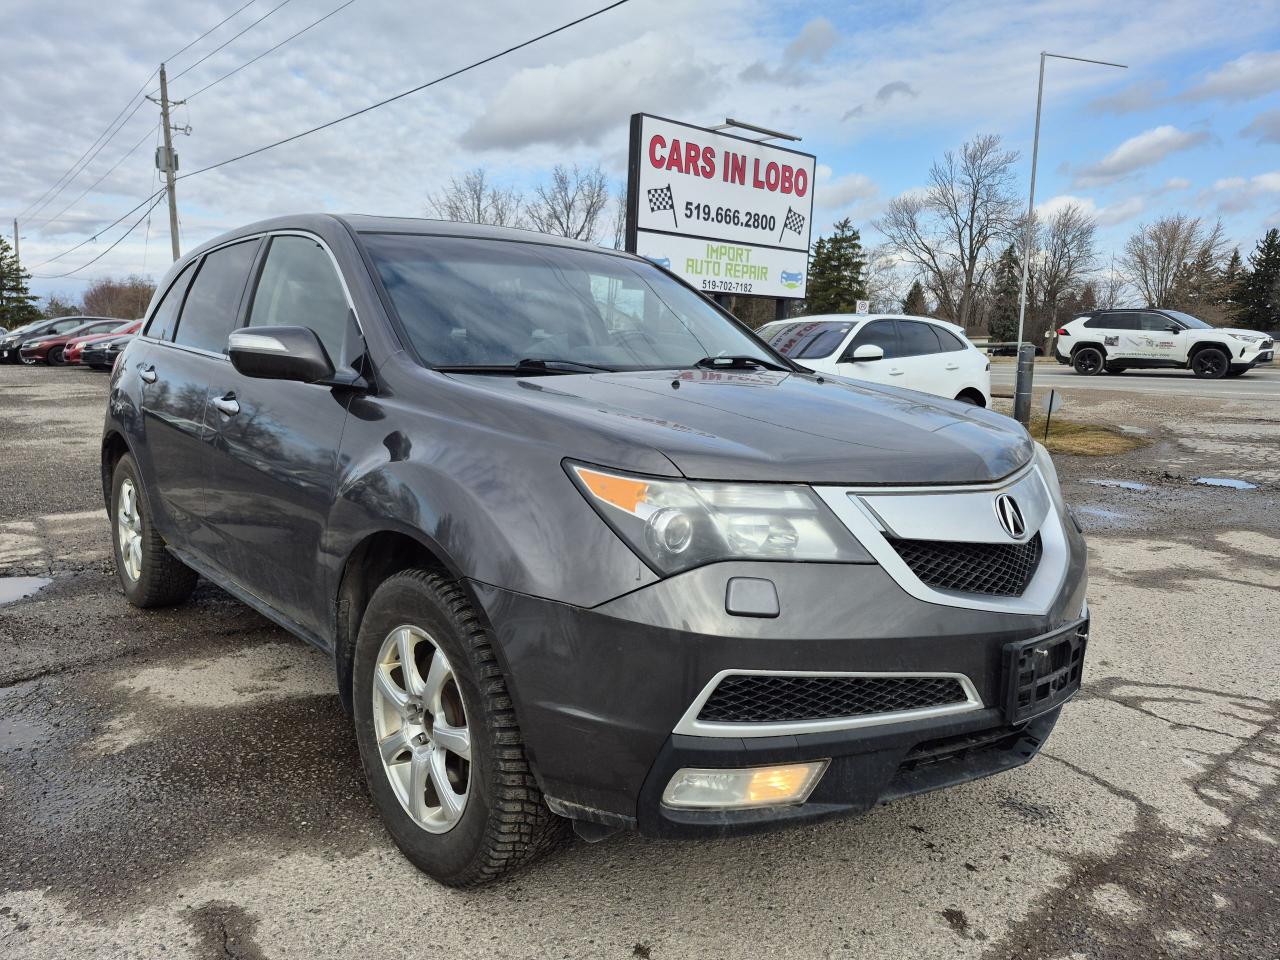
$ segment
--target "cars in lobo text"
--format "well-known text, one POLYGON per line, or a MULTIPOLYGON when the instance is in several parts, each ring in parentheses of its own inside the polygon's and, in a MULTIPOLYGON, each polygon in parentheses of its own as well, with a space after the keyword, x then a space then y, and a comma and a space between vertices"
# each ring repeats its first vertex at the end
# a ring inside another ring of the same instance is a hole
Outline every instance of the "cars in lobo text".
POLYGON ((30 364, 42 362, 50 365, 57 366, 65 364, 64 353, 67 343, 72 339, 88 335, 117 332, 131 321, 118 319, 97 319, 81 324, 63 332, 48 333, 24 340, 20 348, 21 361, 30 364))
POLYGON ((990 407, 990 363, 986 356, 968 341, 961 327, 931 318, 885 315, 816 315, 797 320, 772 321, 756 332, 778 351, 814 371, 916 390, 985 407, 990 407))
POLYGON ((1005 770, 1034 757, 1079 683, 1088 632, 1085 543, 1063 500, 1050 457, 1010 418, 912 391, 819 376, 792 363, 687 285, 638 257, 522 231, 429 221, 312 215, 259 222, 205 244, 174 264, 112 373, 100 462, 119 578, 128 600, 144 608, 180 602, 202 575, 333 657, 337 688, 351 713, 373 800, 397 845, 421 868, 447 885, 477 884, 530 859, 573 828, 590 840, 630 827, 652 836, 716 836, 833 816, 1005 770))
POLYGON ((1183 312, 1164 309, 1107 309, 1079 315, 1057 330, 1055 355, 1060 363, 1070 364, 1078 374, 1120 373, 1128 369, 1174 368, 1191 370, 1196 377, 1207 379, 1241 376, 1258 364, 1272 362, 1275 342, 1269 335, 1255 331, 1216 327, 1183 312))

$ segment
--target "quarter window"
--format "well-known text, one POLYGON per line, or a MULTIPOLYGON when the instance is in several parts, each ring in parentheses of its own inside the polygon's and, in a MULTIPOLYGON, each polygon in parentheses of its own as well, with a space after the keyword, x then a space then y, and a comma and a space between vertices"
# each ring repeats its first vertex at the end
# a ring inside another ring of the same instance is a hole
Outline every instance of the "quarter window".
POLYGON ((343 288, 328 253, 316 240, 304 236, 285 235, 273 237, 256 290, 249 319, 249 326, 297 326, 310 328, 316 333, 334 363, 340 363, 348 320, 348 305, 343 288))
POLYGON ((192 278, 196 261, 192 261, 183 269, 164 295, 146 327, 143 334, 162 340, 171 340, 182 300, 192 278))
POLYGON ((939 342, 932 325, 910 320, 898 320, 898 328, 902 343, 902 356, 906 357, 926 355, 940 352, 941 348, 939 342))
POLYGON ((207 254, 192 283, 180 316, 173 342, 217 353, 225 353, 227 337, 236 324, 241 299, 258 246, 257 239, 222 247, 207 254))
POLYGON ((949 330, 934 325, 932 328, 939 341, 942 352, 953 352, 966 350, 966 346, 962 340, 949 330))

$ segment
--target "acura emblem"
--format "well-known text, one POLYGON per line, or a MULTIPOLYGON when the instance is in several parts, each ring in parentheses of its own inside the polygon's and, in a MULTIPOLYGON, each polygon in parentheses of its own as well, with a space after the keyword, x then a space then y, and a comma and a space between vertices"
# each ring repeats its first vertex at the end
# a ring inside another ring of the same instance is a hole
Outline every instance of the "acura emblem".
POLYGON ((1025 532, 1025 523, 1022 513, 1015 500, 1009 494, 1000 494, 995 501, 995 512, 1002 527, 1011 538, 1018 540, 1022 538, 1025 532))

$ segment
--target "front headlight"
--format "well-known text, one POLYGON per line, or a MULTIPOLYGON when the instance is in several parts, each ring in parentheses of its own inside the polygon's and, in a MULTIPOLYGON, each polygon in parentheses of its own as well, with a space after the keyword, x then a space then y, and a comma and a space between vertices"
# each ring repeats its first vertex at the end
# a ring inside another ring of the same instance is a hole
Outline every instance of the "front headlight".
POLYGON ((872 557, 808 487, 797 485, 704 482, 637 477, 569 463, 568 472, 586 498, 613 530, 655 570, 666 575, 715 561, 733 559, 871 563, 872 557))
POLYGON ((1232 334, 1232 337, 1243 342, 1251 344, 1256 344, 1261 342, 1266 338, 1261 335, 1256 335, 1232 334))

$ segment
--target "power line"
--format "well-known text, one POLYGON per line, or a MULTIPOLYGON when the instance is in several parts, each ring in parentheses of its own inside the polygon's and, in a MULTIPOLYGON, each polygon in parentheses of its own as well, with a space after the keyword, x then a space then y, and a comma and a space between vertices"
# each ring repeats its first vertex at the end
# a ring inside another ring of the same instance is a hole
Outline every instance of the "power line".
POLYGON ((280 48, 346 8, 357 0, 347 0, 339 6, 273 46, 267 50, 198 89, 194 92, 185 96, 184 101, 188 102, 209 88, 225 80, 280 48))
POLYGON ((59 279, 69 277, 91 265, 111 251, 132 233, 150 215, 151 211, 163 198, 164 191, 158 191, 158 195, 141 217, 132 224, 124 233, 105 249, 85 263, 63 274, 51 275, 33 275, 33 278, 42 279, 59 279))
POLYGON ((29 225, 33 226, 38 223, 45 226, 58 220, 112 173, 144 143, 151 138, 153 132, 159 132, 159 122, 154 127, 150 129, 110 168, 73 200, 53 216, 41 218, 36 221, 29 221, 29 225))
POLYGON ((626 4, 630 0, 616 0, 604 7, 496 53, 348 114, 282 139, 181 175, 176 179, 183 179, 201 174, 259 154, 352 119, 487 64, 601 15, 626 4))
MULTIPOLYGON (((479 60, 355 111, 282 139, 181 175, 174 179, 184 179, 214 170, 292 142, 377 109, 487 64, 593 19, 624 5, 631 0, 616 0, 610 4, 479 60)), ((92 236, 63 252, 40 263, 38 267, 54 262, 95 240, 97 236, 113 227, 150 202, 153 208, 165 191, 159 190, 150 195, 92 236)), ((74 273, 100 258, 101 254, 70 273, 74 273)))
MULTIPOLYGON (((73 164, 34 203, 29 205, 18 214, 18 219, 27 219, 45 207, 75 179, 84 168, 119 131, 143 103, 139 98, 145 91, 150 82, 158 73, 158 68, 150 73, 141 86, 130 98, 106 127, 73 164), (124 120, 117 124, 135 100, 139 101, 124 120)), ((249 0, 231 14, 198 36, 167 59, 172 60, 218 29, 257 0, 249 0)))
MULTIPOLYGON (((293 0, 283 0, 278 5, 240 31, 171 78, 171 82, 180 78, 201 64, 272 15, 293 0)), ((152 96, 157 92, 153 90, 152 96)))

